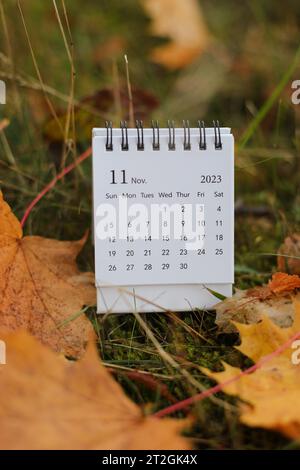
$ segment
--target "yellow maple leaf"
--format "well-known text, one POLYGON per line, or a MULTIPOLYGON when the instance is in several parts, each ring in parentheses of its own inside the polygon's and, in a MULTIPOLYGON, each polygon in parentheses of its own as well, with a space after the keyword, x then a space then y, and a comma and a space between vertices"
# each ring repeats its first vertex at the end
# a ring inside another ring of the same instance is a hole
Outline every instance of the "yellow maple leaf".
MULTIPOLYGON (((294 351, 290 346, 277 356, 264 363, 253 373, 246 375, 227 385, 222 389, 227 393, 238 396, 248 404, 241 404, 241 421, 249 426, 262 427, 280 431, 295 439, 300 439, 300 407, 299 403, 300 383, 300 365, 293 364, 292 357, 294 351)), ((300 302, 295 302, 294 324, 288 328, 281 328, 272 322, 268 317, 264 317, 260 323, 248 325, 235 323, 241 337, 242 342, 238 349, 256 362, 273 352, 300 331, 300 302)), ((206 373, 220 383, 233 379, 242 373, 240 369, 224 364, 225 371, 218 373, 213 373, 205 369, 206 373)))
POLYGON ((188 440, 180 436, 180 432, 187 425, 187 421, 171 419, 162 420, 149 416, 144 416, 140 408, 127 397, 120 386, 110 375, 100 361, 94 344, 90 344, 84 357, 78 361, 69 361, 55 353, 24 331, 19 331, 9 334, 0 334, 0 338, 6 342, 7 364, 0 366, 0 387, 1 391, 0 410, 0 449, 55 449, 59 450, 64 449, 129 449, 190 449, 188 440))
POLYGON ((21 225, 0 193, 0 329, 10 331, 19 328, 26 329, 54 350, 75 357, 79 356, 83 351, 92 327, 85 315, 80 315, 72 321, 72 316, 76 315, 84 305, 93 305, 95 301, 94 277, 92 273, 82 273, 77 269, 76 258, 85 242, 86 236, 81 240, 73 242, 61 241, 35 236, 23 236, 21 225))

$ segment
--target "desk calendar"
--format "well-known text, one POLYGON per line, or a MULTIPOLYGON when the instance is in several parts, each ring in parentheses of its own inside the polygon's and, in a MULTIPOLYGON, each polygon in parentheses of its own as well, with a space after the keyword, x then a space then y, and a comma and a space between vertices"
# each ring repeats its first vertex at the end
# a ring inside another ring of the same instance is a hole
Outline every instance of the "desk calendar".
POLYGON ((210 309, 217 301, 211 290, 230 297, 232 290, 234 264, 233 260, 234 194, 234 140, 229 128, 220 128, 218 122, 208 129, 201 121, 197 128, 190 128, 186 121, 182 128, 175 128, 172 122, 165 128, 159 128, 158 123, 153 121, 151 128, 143 128, 142 123, 137 121, 136 129, 128 129, 126 123, 122 122, 120 128, 113 128, 111 123, 106 123, 106 128, 93 129, 93 178, 95 257, 98 313, 119 313, 136 311, 145 312, 168 310, 181 311, 197 308, 210 309))

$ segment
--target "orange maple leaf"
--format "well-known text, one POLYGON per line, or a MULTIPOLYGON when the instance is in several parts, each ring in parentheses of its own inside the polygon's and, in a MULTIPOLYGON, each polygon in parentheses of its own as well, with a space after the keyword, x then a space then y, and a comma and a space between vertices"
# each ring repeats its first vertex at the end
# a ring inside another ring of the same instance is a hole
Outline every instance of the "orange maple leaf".
POLYGON ((295 290, 300 288, 300 277, 297 275, 290 275, 286 273, 280 272, 275 272, 272 276, 267 285, 257 287, 249 289, 246 293, 247 297, 259 299, 264 300, 271 297, 275 295, 284 295, 295 290))
POLYGON ((268 287, 271 292, 275 294, 280 294, 294 290, 300 288, 300 277, 297 275, 290 275, 286 273, 280 272, 276 272, 272 277, 268 284, 268 287))
POLYGON ((90 344, 84 357, 78 361, 69 361, 57 355, 26 332, 20 331, 0 336, 6 342, 7 356, 7 365, 0 366, 0 386, 1 390, 0 411, 0 448, 8 450, 13 449, 48 449, 52 450, 71 449, 111 449, 145 449, 149 450, 168 449, 190 449, 188 440, 180 436, 180 432, 187 424, 186 420, 167 419, 163 420, 150 416, 144 416, 140 408, 126 396, 118 383, 112 378, 99 359, 95 345, 90 344))
POLYGON ((84 305, 95 305, 95 291, 92 273, 80 273, 76 264, 76 258, 85 242, 86 238, 73 242, 61 241, 35 236, 22 236, 22 228, 0 192, 0 326, 2 330, 14 330, 18 328, 26 329, 55 351, 76 357, 82 353, 92 327, 85 315, 78 315, 84 305))

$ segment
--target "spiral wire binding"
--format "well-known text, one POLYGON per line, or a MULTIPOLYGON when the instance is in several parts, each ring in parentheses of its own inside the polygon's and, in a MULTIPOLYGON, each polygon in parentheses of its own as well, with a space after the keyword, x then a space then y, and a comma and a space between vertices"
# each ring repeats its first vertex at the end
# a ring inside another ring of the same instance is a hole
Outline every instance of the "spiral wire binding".
POLYGON ((175 136, 175 125, 174 121, 172 121, 168 120, 169 136, 169 141, 168 146, 169 150, 174 150, 176 149, 175 136))
POLYGON ((187 121, 183 120, 184 138, 184 145, 183 143, 184 150, 191 150, 191 142, 190 127, 188 119, 187 121))
POLYGON ((106 132, 106 150, 109 151, 113 151, 113 146, 112 129, 112 123, 111 121, 107 121, 105 122, 106 132))
POLYGON ((152 120, 153 139, 152 145, 153 149, 154 150, 159 150, 160 148, 160 138, 159 123, 157 120, 155 121, 152 120))
MULTIPOLYGON (((183 120, 183 150, 191 150, 191 134, 189 120, 183 120)), ((153 150, 160 150, 160 133, 159 122, 152 120, 151 123, 153 137, 152 140, 152 146, 153 150)), ((168 130, 168 146, 169 150, 176 150, 175 122, 168 120, 167 124, 168 130)), ((121 137, 121 149, 127 151, 129 150, 128 128, 126 121, 120 121, 121 137)), ((140 120, 136 120, 137 140, 137 150, 145 150, 144 141, 144 131, 143 122, 140 120)), ((207 150, 206 129, 204 121, 198 121, 199 135, 199 150, 207 150)), ((106 135, 106 151, 113 151, 113 130, 112 121, 105 121, 106 135)), ((223 146, 221 136, 221 131, 219 121, 213 121, 214 131, 214 145, 216 150, 221 150, 223 146)))
POLYGON ((144 150, 144 136, 143 123, 140 119, 140 121, 136 120, 137 138, 137 150, 144 150))
POLYGON ((200 136, 199 143, 199 149, 201 150, 205 150, 207 149, 206 140, 206 131, 204 121, 200 121, 199 119, 198 123, 199 131, 199 138, 200 136))
POLYGON ((128 133, 127 122, 125 121, 121 121, 120 124, 122 138, 121 145, 122 150, 126 150, 125 151, 129 150, 128 137, 128 133))
POLYGON ((221 135, 219 121, 217 120, 218 121, 213 121, 214 128, 215 142, 215 149, 219 150, 223 148, 222 147, 221 135))

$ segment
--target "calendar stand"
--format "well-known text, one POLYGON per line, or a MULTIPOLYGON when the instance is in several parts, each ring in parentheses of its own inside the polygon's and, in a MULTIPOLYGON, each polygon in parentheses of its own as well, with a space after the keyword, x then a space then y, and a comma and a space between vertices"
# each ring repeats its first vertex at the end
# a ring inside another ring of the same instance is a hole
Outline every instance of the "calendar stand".
POLYGON ((172 122, 166 128, 159 128, 157 123, 152 123, 152 128, 145 129, 139 121, 136 129, 127 129, 126 123, 122 123, 120 128, 112 128, 111 123, 107 123, 106 128, 93 129, 93 178, 96 280, 98 313, 124 313, 133 311, 146 312, 170 310, 175 311, 185 311, 197 308, 210 309, 217 301, 211 290, 230 297, 234 278, 234 140, 229 128, 221 128, 215 122, 213 127, 207 129, 202 121, 197 128, 190 128, 187 122, 182 128, 175 128, 172 122))

